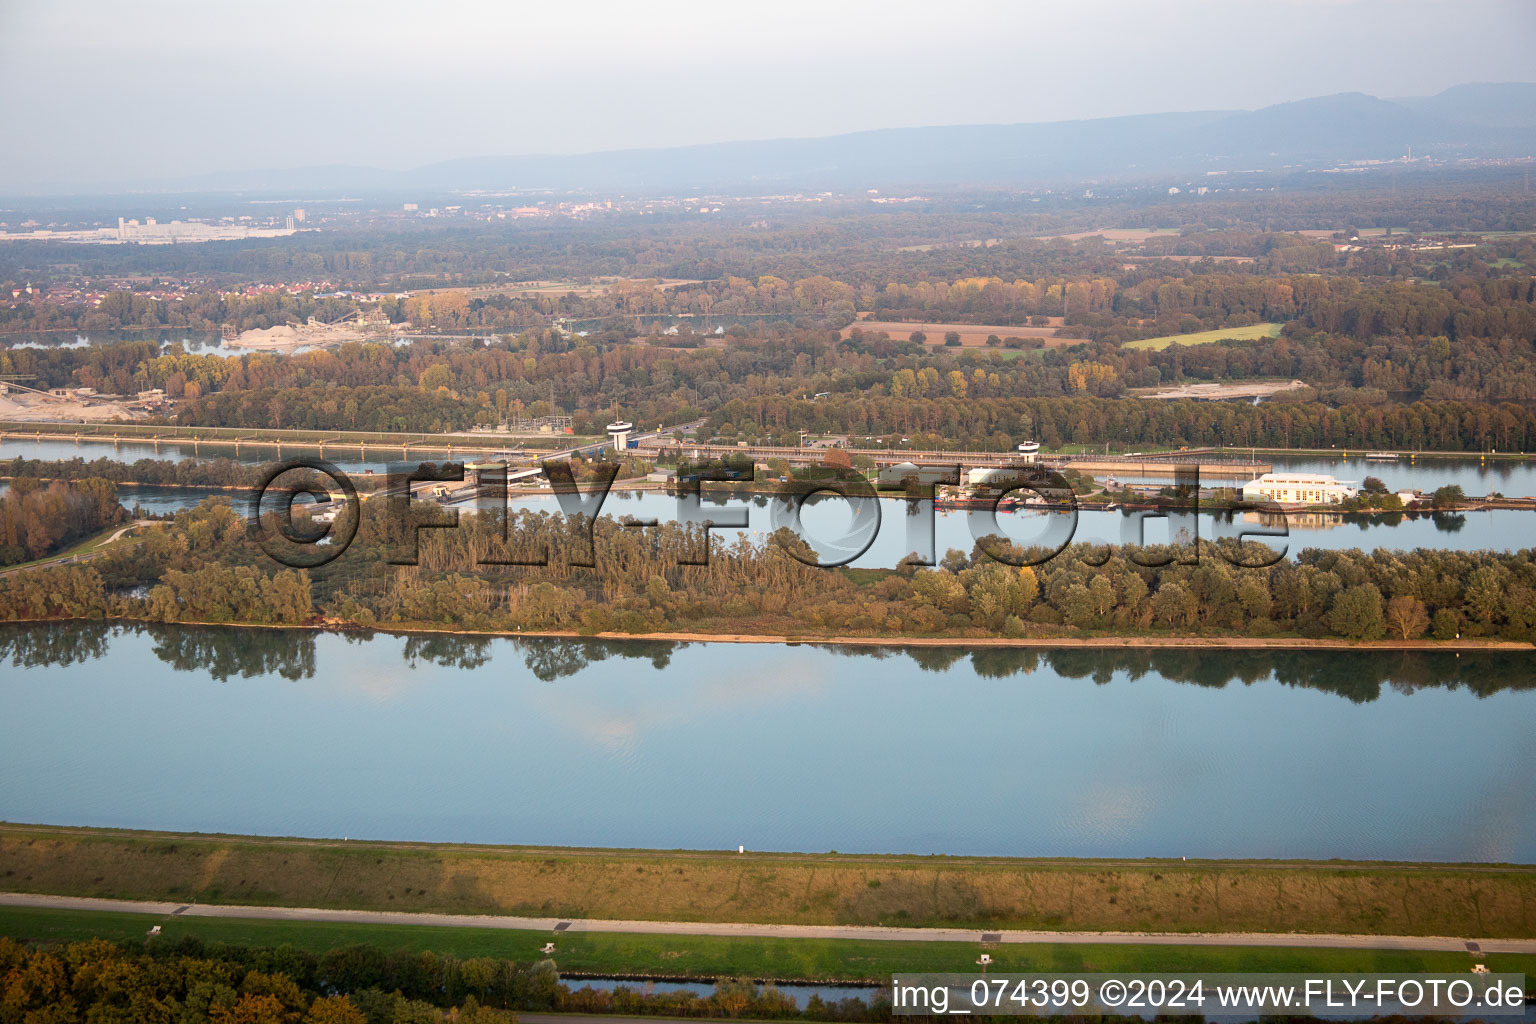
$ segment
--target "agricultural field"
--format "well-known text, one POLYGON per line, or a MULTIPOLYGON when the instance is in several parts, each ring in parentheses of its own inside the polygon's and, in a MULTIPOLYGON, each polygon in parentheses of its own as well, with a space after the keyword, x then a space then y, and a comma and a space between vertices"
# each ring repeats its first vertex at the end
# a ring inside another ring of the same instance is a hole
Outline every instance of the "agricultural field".
POLYGON ((944 347, 946 333, 953 331, 959 335, 961 347, 986 347, 987 336, 996 334, 1001 340, 1011 337, 1042 339, 1046 348, 1062 348, 1083 343, 1081 338, 1058 337, 1056 333, 1061 324, 1061 318, 1055 316, 1049 326, 1015 326, 978 324, 860 320, 844 329, 841 336, 847 339, 855 329, 865 333, 884 332, 894 339, 904 340, 914 332, 924 333, 928 346, 944 347))
POLYGON ((1124 242, 1139 243, 1155 237, 1179 236, 1183 232, 1178 228, 1116 228, 1090 230, 1064 234, 1053 234, 1034 236, 1041 239, 1063 239, 1075 241, 1091 237, 1099 237, 1111 242, 1124 242))
POLYGON ((1212 343, 1224 340, 1252 340, 1279 336, 1282 327, 1281 323, 1262 323, 1243 327, 1218 329, 1207 331, 1142 339, 1125 343, 1122 347, 1128 349, 1139 349, 1162 350, 1174 344, 1190 346, 1212 343))
POLYGON ((661 290, 681 286, 702 284, 702 280, 678 278, 624 279, 614 277, 601 277, 585 282, 569 280, 538 280, 476 285, 456 286, 448 285, 426 289, 431 292, 461 292, 470 298, 488 298, 495 295, 556 298, 567 295, 589 298, 606 294, 610 288, 622 280, 632 286, 648 286, 661 290))

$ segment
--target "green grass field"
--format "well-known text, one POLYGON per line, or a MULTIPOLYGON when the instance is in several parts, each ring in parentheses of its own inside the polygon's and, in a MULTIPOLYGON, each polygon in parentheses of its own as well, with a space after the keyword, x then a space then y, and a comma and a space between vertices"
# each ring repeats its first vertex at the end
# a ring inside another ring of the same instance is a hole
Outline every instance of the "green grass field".
POLYGON ((1143 339, 1125 343, 1122 348, 1160 350, 1176 343, 1183 346, 1201 345, 1229 339, 1234 340, 1252 340, 1278 336, 1283 326, 1279 323, 1264 323, 1255 325, 1143 339))
MULTIPOLYGON (((562 971, 590 974, 647 974, 709 978, 726 976, 823 981, 884 980, 895 972, 973 972, 980 945, 972 943, 789 938, 781 939, 572 932, 555 935, 541 931, 176 917, 85 911, 0 908, 0 934, 36 943, 59 943, 97 937, 130 944, 143 941, 151 925, 161 924, 166 941, 192 935, 205 941, 257 947, 289 946, 314 952, 365 943, 390 951, 429 951, 461 957, 493 957, 527 962, 542 957, 540 949, 547 940, 556 942, 555 961, 562 971)), ((1095 971, 1456 972, 1468 970, 1473 962, 1466 953, 1389 950, 1316 949, 1301 947, 1219 947, 1055 943, 989 945, 996 971, 1095 971)), ((1536 956, 1494 955, 1478 958, 1495 970, 1536 974, 1536 956)))

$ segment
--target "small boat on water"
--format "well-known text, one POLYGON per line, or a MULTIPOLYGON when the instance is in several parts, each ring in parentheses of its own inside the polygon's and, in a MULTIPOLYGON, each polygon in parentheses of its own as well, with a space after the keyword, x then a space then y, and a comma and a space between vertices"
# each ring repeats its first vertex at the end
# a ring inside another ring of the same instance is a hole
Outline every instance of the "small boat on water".
POLYGON ((1395 461, 1399 460, 1401 456, 1397 453, 1391 452, 1368 452, 1365 457, 1369 461, 1395 461))

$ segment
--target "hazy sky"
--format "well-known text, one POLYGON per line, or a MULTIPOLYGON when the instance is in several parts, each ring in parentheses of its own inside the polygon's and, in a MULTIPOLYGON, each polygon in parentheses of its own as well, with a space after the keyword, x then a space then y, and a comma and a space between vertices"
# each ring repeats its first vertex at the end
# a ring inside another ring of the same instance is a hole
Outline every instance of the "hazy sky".
POLYGON ((268 0, 259 4, 232 0, 0 0, 0 89, 8 113, 0 144, 0 188, 163 180, 217 170, 341 163, 403 168, 459 156, 595 150, 935 124, 1042 121, 1170 110, 1244 108, 1354 89, 1384 97, 1428 94, 1465 81, 1536 81, 1536 4, 1528 0, 948 0, 789 0, 749 5, 717 0, 576 0, 538 5, 470 0, 268 0))

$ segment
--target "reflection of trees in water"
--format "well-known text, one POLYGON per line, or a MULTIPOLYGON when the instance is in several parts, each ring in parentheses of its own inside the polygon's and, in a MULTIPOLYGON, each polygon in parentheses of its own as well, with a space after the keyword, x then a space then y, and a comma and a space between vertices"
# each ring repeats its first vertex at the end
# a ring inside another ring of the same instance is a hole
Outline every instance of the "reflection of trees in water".
POLYGON ((1458 533, 1466 526, 1466 515, 1459 513, 1436 513, 1432 517, 1436 530, 1440 532, 1451 533, 1458 533))
MULTIPOLYGON (((232 674, 246 676, 274 671, 289 678, 310 677, 315 671, 315 635, 290 631, 210 630, 171 626, 150 626, 160 644, 155 653, 178 669, 208 668, 221 680, 232 674)), ((679 644, 659 641, 575 639, 510 638, 511 644, 523 654, 528 667, 538 679, 549 681, 579 672, 591 664, 613 657, 646 659, 656 671, 665 669, 679 644)), ((413 669, 421 662, 457 670, 475 670, 490 663, 498 645, 506 643, 509 638, 444 634, 410 634, 403 637, 402 658, 413 669)), ((348 632, 339 634, 348 644, 373 642, 376 634, 348 632)))
POLYGON ((65 666, 110 657, 112 640, 121 635, 147 635, 152 641, 155 656, 178 671, 206 671, 217 681, 274 674, 293 680, 313 677, 316 659, 314 634, 309 631, 226 627, 194 627, 171 625, 117 625, 101 622, 59 622, 0 625, 0 660, 9 657, 15 667, 65 666))
POLYGON ((1284 685, 1338 694, 1358 704, 1378 700, 1384 685, 1408 692, 1426 687, 1462 689, 1482 697, 1503 690, 1536 689, 1536 662, 1530 654, 1515 652, 1463 652, 1458 659, 1456 652, 1351 650, 1231 650, 1183 649, 1179 650, 1051 651, 1047 658, 1052 668, 1063 676, 1107 681, 1112 672, 1122 671, 1134 678, 1151 674, 1177 682, 1219 688, 1235 681, 1251 684, 1272 679, 1284 685))
POLYGON ((12 667, 25 668, 55 665, 64 666, 105 657, 117 628, 105 622, 73 622, 19 623, 0 625, 0 663, 9 658, 12 667))
POLYGON ((987 679, 1034 672, 1043 663, 1061 677, 1108 683, 1118 673, 1133 679, 1149 676, 1218 689, 1237 681, 1247 685, 1273 680, 1287 686, 1332 692, 1360 704, 1378 699, 1385 685, 1405 694, 1428 688, 1464 689, 1480 697, 1506 690, 1536 690, 1536 655, 1520 652, 1455 652, 1430 651, 1223 649, 1141 649, 965 647, 823 647, 849 657, 889 658, 902 652, 924 671, 944 673, 969 659, 971 671, 987 679))
POLYGON ((1530 654, 1517 652, 1463 652, 1458 659, 1456 652, 1326 650, 1244 651, 1215 658, 1217 673, 1206 672, 1203 679, 1188 679, 1167 669, 1161 661, 1155 663, 1156 669, 1176 681, 1201 681, 1208 685, 1226 685, 1220 675, 1250 683, 1270 678, 1288 686, 1332 692, 1359 704, 1379 699, 1383 685, 1394 687, 1464 689, 1480 697, 1506 690, 1536 689, 1536 664, 1530 654))
POLYGON ((637 640, 604 640, 527 638, 513 641, 524 652, 526 665, 537 679, 548 682, 580 672, 591 664, 612 657, 649 660, 655 670, 668 668, 673 651, 688 645, 667 641, 637 640))
POLYGON ((489 661, 494 637, 470 637, 451 635, 407 635, 402 652, 405 660, 414 668, 417 661, 421 660, 446 667, 464 669, 473 669, 481 667, 489 661))
POLYGON ((945 672, 968 655, 964 648, 943 646, 941 647, 913 648, 908 653, 921 669, 932 672, 945 672))
MULTIPOLYGON (((274 674, 292 680, 313 678, 317 670, 317 634, 305 630, 191 626, 171 624, 120 625, 79 621, 0 625, 0 662, 8 658, 14 667, 65 666, 109 657, 112 638, 125 633, 148 635, 156 658, 178 671, 205 671, 217 681, 274 674)), ((668 668, 674 650, 687 645, 664 641, 530 638, 511 640, 537 678, 550 681, 579 672, 592 664, 612 657, 646 660, 657 671, 668 668)), ((489 663, 501 638, 418 634, 405 637, 402 658, 413 667, 419 660, 451 669, 472 670, 489 663)), ((377 637, 373 633, 328 634, 350 644, 368 644, 377 637)))
MULTIPOLYGON (((1107 683, 1118 673, 1135 680, 1147 676, 1212 688, 1274 680, 1286 686, 1332 692, 1360 704, 1378 699, 1386 686, 1405 694, 1428 688, 1462 689, 1481 697, 1507 690, 1536 690, 1536 654, 1525 652, 1443 652, 1435 651, 1220 649, 1136 649, 928 646, 919 647, 806 644, 815 651, 845 658, 910 660, 925 672, 946 673, 966 662, 978 677, 996 679, 1035 672, 1043 665, 1063 677, 1107 683)), ((122 634, 148 634, 157 658, 178 671, 205 671, 217 681, 274 674, 295 681, 316 675, 316 634, 305 630, 165 625, 130 626, 78 621, 0 625, 0 660, 18 668, 77 664, 110 656, 112 640, 122 634)), ((612 658, 646 660, 657 672, 668 668, 675 651, 689 645, 666 641, 411 635, 405 638, 402 654, 408 664, 423 661, 453 669, 476 669, 490 662, 498 644, 511 642, 535 677, 548 683, 612 658)), ((347 644, 372 642, 373 634, 339 633, 347 644)), ((719 658, 751 654, 732 645, 719 658)))
POLYGON ((206 671, 217 681, 273 674, 292 680, 313 678, 316 670, 315 633, 306 630, 254 629, 234 627, 195 627, 168 625, 149 625, 142 628, 154 640, 156 657, 180 671, 206 671))

